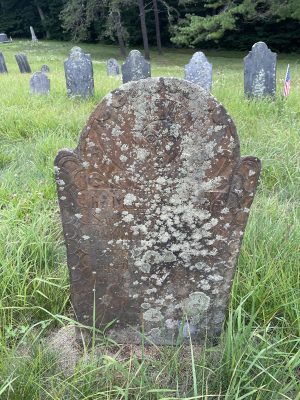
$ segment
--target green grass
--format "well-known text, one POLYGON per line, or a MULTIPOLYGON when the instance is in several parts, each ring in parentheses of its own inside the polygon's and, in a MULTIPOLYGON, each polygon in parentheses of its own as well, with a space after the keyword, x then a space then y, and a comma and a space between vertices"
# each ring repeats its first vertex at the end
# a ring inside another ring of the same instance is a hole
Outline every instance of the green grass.
MULTIPOLYGON (((63 62, 72 46, 70 43, 42 42, 36 45, 23 41, 1 46, 9 71, 9 76, 0 76, 0 326, 0 398, 14 400, 59 399, 198 399, 259 400, 300 399, 300 278, 300 226, 299 209, 300 187, 299 170, 300 128, 300 66, 296 55, 280 55, 277 70, 278 93, 276 101, 246 101, 243 95, 243 53, 207 51, 208 58, 213 64, 213 93, 224 105, 235 122, 239 133, 242 155, 254 155, 261 158, 263 167, 260 186, 253 205, 246 231, 233 288, 226 324, 219 344, 213 348, 205 344, 199 353, 191 346, 185 353, 180 347, 158 349, 156 357, 138 356, 127 351, 127 356, 122 356, 122 351, 103 339, 96 353, 87 362, 83 358, 72 373, 64 375, 59 365, 57 355, 47 349, 46 338, 53 329, 71 323, 68 276, 53 174, 53 159, 60 148, 75 147, 81 130, 87 118, 102 97, 121 83, 120 78, 106 78, 105 61, 110 57, 118 57, 117 49, 113 46, 93 45, 81 45, 94 59, 95 98, 85 102, 66 99, 63 62), (51 95, 45 98, 29 96, 29 75, 20 75, 13 55, 19 51, 25 51, 35 72, 46 62, 50 67, 51 95), (292 90, 290 97, 284 101, 280 96, 287 62, 291 64, 292 90)), ((183 77, 183 67, 193 53, 188 50, 167 50, 160 59, 153 51, 151 75, 183 77)))

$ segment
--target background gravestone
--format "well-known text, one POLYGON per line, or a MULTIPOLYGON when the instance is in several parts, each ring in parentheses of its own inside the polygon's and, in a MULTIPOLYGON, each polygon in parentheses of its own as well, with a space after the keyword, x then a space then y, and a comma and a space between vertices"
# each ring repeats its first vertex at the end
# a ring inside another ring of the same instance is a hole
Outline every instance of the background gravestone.
POLYGON ((277 54, 271 51, 263 41, 253 44, 252 49, 244 59, 244 91, 246 96, 259 98, 265 96, 275 96, 276 88, 276 62, 277 54))
POLYGON ((30 73, 32 72, 30 66, 28 62, 27 57, 25 54, 21 53, 16 55, 15 56, 16 60, 18 64, 20 72, 23 73, 30 73))
POLYGON ((149 78, 151 75, 150 62, 146 61, 142 55, 138 50, 132 50, 129 54, 125 61, 125 62, 122 66, 122 79, 124 84, 130 81, 137 81, 137 80, 149 78))
POLYGON ((0 43, 5 43, 9 42, 9 40, 6 34, 4 33, 0 33, 0 43))
POLYGON ((208 62, 206 56, 201 52, 195 52, 188 64, 184 67, 185 74, 184 79, 185 79, 191 82, 199 85, 206 90, 210 92, 212 84, 212 64, 208 62))
POLYGON ((50 69, 48 65, 44 64, 43 66, 42 64, 41 71, 41 72, 48 73, 50 72, 50 69))
POLYGON ((91 58, 89 54, 85 54, 81 48, 77 47, 73 47, 70 52, 69 58, 65 61, 64 65, 66 81, 67 89, 68 96, 79 96, 85 98, 89 97, 94 95, 94 89, 93 68, 91 58))
POLYGON ((30 93, 33 94, 40 94, 44 95, 50 93, 50 81, 46 74, 42 72, 35 72, 32 76, 30 80, 30 93))
POLYGON ((106 69, 107 67, 107 75, 118 75, 120 72, 120 68, 118 63, 116 59, 110 58, 107 62, 106 69))
POLYGON ((30 30, 32 39, 32 42, 38 42, 38 40, 35 34, 34 30, 32 26, 30 26, 30 30))
POLYGON ((0 73, 8 73, 7 67, 5 61, 3 54, 3 53, 0 52, 0 73))
POLYGON ((173 78, 153 78, 127 84, 107 95, 96 108, 82 132, 77 149, 60 151, 55 160, 56 179, 67 253, 72 292, 72 300, 76 315, 81 323, 92 325, 94 301, 96 309, 96 326, 102 328, 111 321, 116 320, 110 335, 120 343, 139 343, 141 339, 138 332, 143 328, 147 339, 157 344, 173 344, 180 333, 186 339, 190 333, 195 340, 202 340, 207 334, 213 337, 219 335, 226 311, 240 245, 259 177, 260 163, 256 157, 240 157, 239 142, 234 123, 221 105, 203 89, 186 81, 173 78))

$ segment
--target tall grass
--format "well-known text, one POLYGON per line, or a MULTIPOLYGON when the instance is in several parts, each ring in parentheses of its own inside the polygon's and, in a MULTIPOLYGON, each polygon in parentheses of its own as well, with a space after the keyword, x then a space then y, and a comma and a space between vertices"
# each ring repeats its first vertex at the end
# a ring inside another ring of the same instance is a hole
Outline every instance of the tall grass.
MULTIPOLYGON (((117 57, 117 49, 113 46, 83 45, 85 51, 91 54, 94 61, 95 87, 95 98, 86 102, 67 99, 63 71, 63 62, 72 46, 68 43, 44 42, 32 46, 30 42, 22 41, 1 47, 7 62, 9 74, 0 78, 0 326, 0 398, 13 400, 56 399, 215 399, 300 400, 300 339, 300 226, 299 209, 300 187, 299 177, 300 123, 300 67, 296 56, 280 55, 277 72, 278 82, 278 94, 276 100, 246 101, 243 95, 242 53, 207 51, 208 58, 214 64, 213 93, 224 105, 235 121, 240 137, 242 154, 255 155, 262 159, 263 168, 260 186, 253 205, 240 255, 226 322, 219 344, 213 347, 206 343, 200 348, 192 344, 186 348, 178 346, 140 350, 124 346, 115 346, 103 337, 90 355, 80 359, 76 367, 67 373, 61 366, 60 354, 47 346, 48 337, 55 329, 71 323, 73 317, 69 299, 69 283, 53 175, 53 161, 58 149, 75 146, 84 123, 99 100, 112 89, 120 85, 120 78, 106 78, 105 62, 108 57, 117 57), (49 97, 29 96, 29 76, 18 73, 14 55, 17 51, 26 51, 33 70, 38 70, 44 62, 50 66, 51 92, 49 97), (292 91, 288 100, 280 97, 286 65, 289 61, 292 73, 292 91)), ((152 53, 152 76, 183 76, 183 67, 191 56, 191 50, 167 50, 161 58, 152 53)))

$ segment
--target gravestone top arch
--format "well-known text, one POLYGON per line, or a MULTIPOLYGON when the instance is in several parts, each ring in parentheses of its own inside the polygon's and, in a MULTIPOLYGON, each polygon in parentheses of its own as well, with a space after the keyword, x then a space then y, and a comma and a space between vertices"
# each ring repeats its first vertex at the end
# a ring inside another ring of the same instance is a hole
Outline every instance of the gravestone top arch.
POLYGON ((185 65, 184 72, 184 79, 196 84, 200 85, 200 86, 208 91, 211 91, 212 81, 212 65, 207 59, 204 53, 200 51, 195 52, 187 65, 185 65))
POLYGON ((226 311, 237 259, 246 223, 258 180, 261 162, 255 157, 240 158, 239 141, 233 121, 216 99, 197 85, 176 78, 151 78, 126 84, 104 97, 91 116, 81 134, 77 148, 73 150, 60 150, 55 161, 56 180, 70 274, 73 307, 80 323, 92 325, 95 304, 96 326, 100 328, 114 320, 115 324, 110 332, 112 338, 122 343, 138 343, 142 340, 139 331, 143 329, 147 340, 163 345, 175 343, 179 335, 186 339, 190 333, 194 339, 200 341, 207 335, 212 337, 219 336, 226 311))

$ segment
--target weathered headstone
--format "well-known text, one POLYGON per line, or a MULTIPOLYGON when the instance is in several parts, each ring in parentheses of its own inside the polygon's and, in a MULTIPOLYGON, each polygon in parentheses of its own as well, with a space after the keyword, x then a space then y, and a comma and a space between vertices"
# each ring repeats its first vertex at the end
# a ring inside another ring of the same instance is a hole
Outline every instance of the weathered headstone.
POLYGON ((246 96, 259 98, 265 96, 275 96, 276 88, 276 62, 277 54, 271 51, 263 41, 253 44, 252 49, 244 59, 244 91, 246 96))
POLYGON ((7 67, 5 61, 4 56, 0 51, 0 73, 8 73, 7 67))
POLYGON ((72 97, 75 96, 79 96, 85 98, 89 97, 94 95, 94 89, 93 68, 91 58, 89 54, 85 54, 81 48, 77 47, 72 47, 69 58, 65 61, 64 65, 66 81, 67 89, 68 96, 72 97))
POLYGON ((96 326, 102 328, 114 319, 115 323, 110 332, 112 338, 121 343, 140 343, 140 332, 142 328, 147 339, 157 344, 174 344, 178 335, 186 339, 189 335, 200 342, 206 335, 214 337, 219 335, 225 314, 242 238, 259 177, 260 163, 256 157, 240 157, 239 141, 234 123, 221 105, 202 88, 187 81, 173 78, 153 78, 127 84, 107 95, 97 107, 81 134, 78 147, 74 150, 60 150, 55 161, 56 179, 67 253, 72 292, 72 300, 76 316, 82 324, 93 325, 93 309, 96 316, 96 326))
POLYGON ((199 85, 206 90, 210 92, 212 84, 212 64, 208 62, 207 58, 201 51, 194 53, 191 59, 184 69, 185 73, 184 79, 185 79, 191 82, 199 85))
POLYGON ((106 69, 107 67, 107 75, 118 75, 120 72, 120 68, 118 63, 116 59, 112 58, 110 58, 107 62, 106 69))
POLYGON ((138 50, 132 50, 129 54, 125 61, 125 62, 122 66, 122 79, 124 84, 130 81, 137 81, 137 80, 149 78, 151 75, 150 62, 146 61, 142 55, 138 50))
POLYGON ((18 64, 20 72, 23 73, 30 73, 32 72, 26 55, 22 53, 18 53, 20 54, 15 55, 16 60, 18 64))
POLYGON ((32 42, 38 42, 38 40, 35 34, 34 30, 32 26, 30 26, 30 30, 32 39, 32 42))
POLYGON ((4 33, 0 33, 0 43, 5 43, 9 42, 9 40, 6 34, 4 33))
POLYGON ((50 69, 48 65, 44 64, 43 66, 42 64, 41 71, 41 72, 48 73, 50 72, 50 69))
POLYGON ((30 93, 33 94, 40 94, 44 95, 50 93, 50 80, 45 73, 41 72, 35 72, 32 76, 30 80, 30 93))

